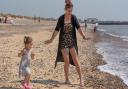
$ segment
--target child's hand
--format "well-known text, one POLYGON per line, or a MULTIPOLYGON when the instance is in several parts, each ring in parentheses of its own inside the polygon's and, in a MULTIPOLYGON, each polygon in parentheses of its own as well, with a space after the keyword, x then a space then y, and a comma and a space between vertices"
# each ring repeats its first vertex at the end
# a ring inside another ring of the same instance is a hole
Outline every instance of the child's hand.
POLYGON ((22 56, 24 52, 23 53, 24 48, 23 51, 22 49, 20 53, 18 53, 18 57, 21 57, 22 56))
POLYGON ((22 56, 21 55, 21 53, 18 53, 18 57, 22 56))
POLYGON ((32 57, 30 58, 35 59, 35 55, 32 51, 31 56, 32 57))

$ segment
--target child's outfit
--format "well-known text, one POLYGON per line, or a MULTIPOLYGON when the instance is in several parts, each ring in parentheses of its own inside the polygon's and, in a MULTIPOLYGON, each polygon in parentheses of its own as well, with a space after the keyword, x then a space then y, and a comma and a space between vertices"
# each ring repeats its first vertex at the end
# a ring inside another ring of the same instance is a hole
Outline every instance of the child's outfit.
MULTIPOLYGON (((32 49, 29 50, 25 49, 24 48, 23 53, 20 63, 19 72, 19 76, 20 78, 25 76, 31 74, 30 67, 30 62, 32 58, 31 57, 32 49)), ((33 88, 29 85, 27 85, 24 81, 21 83, 23 87, 21 88, 26 89, 31 89, 33 88)))
POLYGON ((30 67, 30 62, 32 58, 31 57, 32 48, 31 50, 27 50, 25 49, 24 48, 23 53, 20 64, 19 71, 19 76, 20 78, 29 74, 31 74, 30 67))

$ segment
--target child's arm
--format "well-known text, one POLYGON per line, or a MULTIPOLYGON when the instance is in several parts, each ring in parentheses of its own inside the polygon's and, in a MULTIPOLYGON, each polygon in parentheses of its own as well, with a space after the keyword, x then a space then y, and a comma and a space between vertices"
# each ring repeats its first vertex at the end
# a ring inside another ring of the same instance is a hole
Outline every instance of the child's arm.
POLYGON ((35 59, 35 53, 33 52, 31 52, 31 58, 34 59, 35 59))
POLYGON ((25 49, 21 50, 21 51, 22 52, 18 53, 18 57, 21 57, 23 54, 23 50, 25 49))

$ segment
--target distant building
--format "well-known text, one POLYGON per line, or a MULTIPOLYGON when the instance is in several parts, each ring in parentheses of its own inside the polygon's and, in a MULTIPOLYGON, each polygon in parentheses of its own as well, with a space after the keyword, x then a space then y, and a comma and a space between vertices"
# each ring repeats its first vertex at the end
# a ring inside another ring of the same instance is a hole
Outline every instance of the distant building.
POLYGON ((98 26, 98 19, 96 18, 89 18, 83 22, 85 22, 85 28, 87 29, 91 29, 95 31, 97 30, 98 26))
POLYGON ((86 23, 89 23, 94 24, 98 22, 98 19, 96 18, 88 18, 86 21, 86 23))

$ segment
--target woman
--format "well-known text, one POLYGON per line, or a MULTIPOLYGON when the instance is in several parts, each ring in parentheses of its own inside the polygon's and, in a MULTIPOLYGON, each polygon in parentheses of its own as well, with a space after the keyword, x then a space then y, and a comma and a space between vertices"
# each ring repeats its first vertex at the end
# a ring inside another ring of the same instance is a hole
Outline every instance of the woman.
POLYGON ((61 16, 60 17, 58 21, 57 25, 50 40, 45 41, 46 44, 48 44, 52 43, 54 39, 57 35, 60 30, 59 41, 58 50, 55 66, 57 65, 57 62, 64 62, 64 67, 65 77, 65 81, 66 79, 65 83, 68 84, 70 83, 68 76, 69 72, 69 64, 71 64, 77 67, 76 68, 76 69, 79 75, 80 81, 80 85, 82 85, 81 73, 80 68, 78 61, 78 49, 77 44, 76 33, 76 29, 77 27, 78 31, 83 38, 84 40, 85 38, 85 36, 82 31, 80 27, 79 23, 77 19, 73 14, 72 16, 73 5, 71 4, 66 4, 65 7, 65 14, 61 16))

